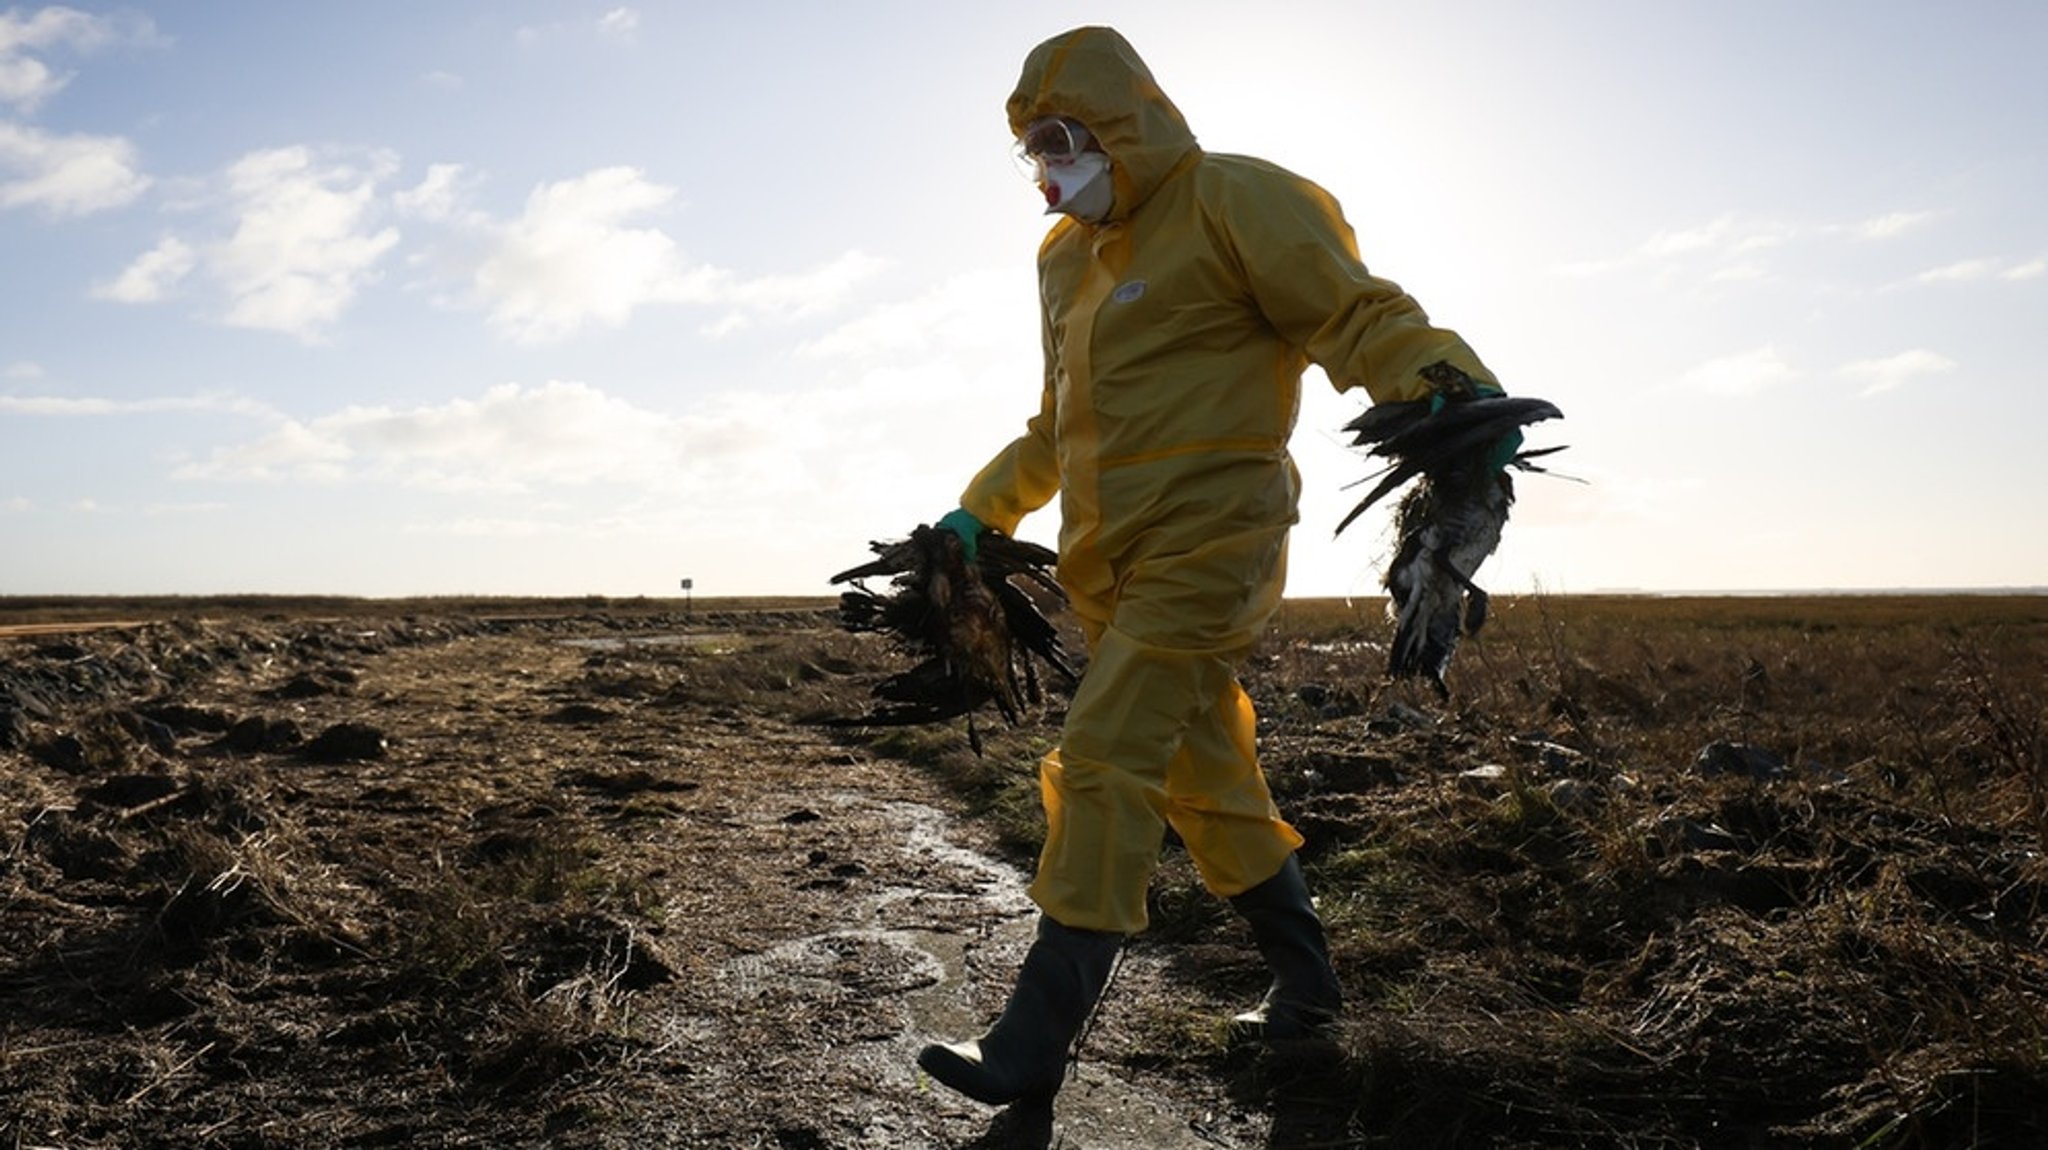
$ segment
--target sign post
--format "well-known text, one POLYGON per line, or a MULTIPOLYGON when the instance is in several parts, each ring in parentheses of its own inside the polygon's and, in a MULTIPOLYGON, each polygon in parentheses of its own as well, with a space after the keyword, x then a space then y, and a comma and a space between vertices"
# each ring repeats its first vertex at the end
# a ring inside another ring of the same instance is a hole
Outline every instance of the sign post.
POLYGON ((681 588, 685 594, 685 612, 686 616, 690 614, 691 606, 691 592, 693 588, 693 579, 685 577, 681 579, 681 588))

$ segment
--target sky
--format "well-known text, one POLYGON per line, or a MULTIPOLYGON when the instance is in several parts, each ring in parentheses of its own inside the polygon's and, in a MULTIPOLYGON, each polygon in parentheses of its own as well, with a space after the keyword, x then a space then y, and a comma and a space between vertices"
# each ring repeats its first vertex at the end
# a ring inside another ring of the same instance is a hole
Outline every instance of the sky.
MULTIPOLYGON (((1032 45, 1078 24, 1111 24, 1130 38, 1208 150, 1257 155, 1315 180, 1339 198, 1368 264, 1465 337, 1512 392, 1551 399, 1566 417, 1531 429, 1530 446, 1568 445, 1549 476, 1525 475, 1503 543, 1478 580, 1496 594, 1993 588, 2048 586, 2048 390, 2048 3, 1869 0, 1512 0, 1030 3, 890 2, 285 4, 216 0, 203 4, 0 6, 0 594, 673 595, 830 595, 829 575, 951 509, 972 473, 1021 430, 1040 388, 1033 256, 1047 223, 1037 191, 1011 167, 1003 104, 1032 45)), ((1381 510, 1333 535, 1374 469, 1340 429, 1363 408, 1311 367, 1293 447, 1305 479, 1288 593, 1373 598, 1393 540, 1381 510)), ((1046 508, 1019 534, 1052 543, 1058 512, 1046 508)))

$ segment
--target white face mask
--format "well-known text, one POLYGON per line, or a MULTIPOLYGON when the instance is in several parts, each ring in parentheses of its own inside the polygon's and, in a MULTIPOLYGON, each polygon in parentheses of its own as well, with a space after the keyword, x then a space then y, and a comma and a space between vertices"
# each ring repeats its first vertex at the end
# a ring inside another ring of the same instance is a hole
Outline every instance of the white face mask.
POLYGON ((1063 213, 1086 222, 1100 222, 1112 207, 1114 192, 1108 157, 1101 152, 1082 152, 1068 161, 1057 163, 1039 162, 1039 184, 1046 197, 1048 214, 1063 213))

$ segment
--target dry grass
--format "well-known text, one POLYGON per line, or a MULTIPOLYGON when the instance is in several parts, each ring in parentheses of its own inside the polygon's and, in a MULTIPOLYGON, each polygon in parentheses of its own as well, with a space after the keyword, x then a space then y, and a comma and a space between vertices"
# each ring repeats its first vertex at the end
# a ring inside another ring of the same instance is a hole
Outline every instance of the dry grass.
POLYGON ((1311 833, 1317 876, 1348 978, 1362 1001, 1352 1039, 1358 1144, 1380 1146, 2022 1146, 2048 1138, 2048 866, 2044 866, 2044 687, 2048 687, 2048 598, 1534 599, 1498 605, 1486 635, 1459 654, 1450 704, 1438 710, 1409 688, 1374 681, 1370 662, 1334 661, 1328 643, 1355 614, 1341 603, 1291 604, 1253 676, 1274 720, 1265 748, 1277 788, 1311 833), (1490 780, 1465 773, 1488 764, 1506 768, 1490 780))
MULTIPOLYGON (((1121 1047, 1134 1065, 1230 1075, 1304 1145, 1380 1147, 2034 1147, 2048 1142, 2048 755, 2048 597, 1615 598, 1498 599, 1486 632, 1459 652, 1446 703, 1416 685, 1385 683, 1378 603, 1290 601, 1245 677, 1262 711, 1262 756, 1284 810, 1310 838, 1306 856, 1353 1002, 1340 1068, 1280 1072, 1225 1051, 1213 1020, 1257 992, 1265 975, 1231 917, 1171 847, 1154 884, 1148 947, 1160 948, 1198 991, 1193 1002, 1138 1005, 1139 1035, 1121 1047)), ((1037 848, 1030 779, 945 750, 933 735, 896 734, 875 744, 967 788, 977 809, 998 813, 1020 860, 1037 848)))
MULTIPOLYGON (((1387 1147, 2035 1147, 2048 1144, 2048 711, 2048 598, 1499 599, 1487 632, 1458 653, 1449 701, 1382 679, 1378 603, 1291 602, 1244 676, 1260 707, 1263 758, 1283 809, 1308 837, 1307 861, 1352 1003, 1338 1063, 1288 1064, 1228 1050, 1215 1021, 1258 992, 1265 975, 1239 926, 1170 847, 1154 885, 1152 947, 1178 980, 1090 1050, 1190 1084, 1221 1078, 1273 1120, 1271 1145, 1387 1147)), ((353 628, 168 624, 119 639, 35 639, 6 669, 8 691, 65 703, 1 729, 0 938, 0 1132, 80 1146, 181 1145, 458 1144, 473 1127, 508 1144, 563 1144, 632 1130, 643 1095, 667 1082, 688 1093, 673 1042, 634 1013, 653 987, 690 987, 694 954, 655 948, 668 923, 645 849, 730 850, 738 813, 694 790, 695 771, 776 770, 783 724, 846 714, 878 666, 864 641, 802 624, 750 630, 738 618, 811 609, 778 603, 721 622, 702 604, 691 629, 704 644, 748 632, 730 657, 699 647, 588 648, 530 680, 477 649, 476 687, 338 675, 349 666, 386 667, 353 628), (322 706, 276 693, 288 670, 337 695, 333 713, 408 715, 403 769, 219 748, 205 698, 179 712, 177 740, 163 745, 152 700, 200 683, 259 712, 322 706)), ((975 757, 960 725, 847 732, 863 749, 931 772, 1022 861, 1042 834, 1031 765, 1057 734, 1057 709, 1015 730, 985 723, 987 755, 975 757)), ((505 603, 375 604, 389 648, 489 634, 505 603)), ((673 602, 594 615, 577 601, 521 604, 522 630, 543 636, 675 631, 673 602)), ((686 923, 698 947, 760 948, 755 913, 686 923)), ((735 1004, 723 1022, 775 1034, 795 1000, 778 993, 735 1004)), ((355 617, 363 603, 264 603, 245 612, 355 617)), ((874 1026, 849 994, 825 1018, 874 1026)), ((44 609, 0 601, 0 624, 44 609)), ((805 815, 772 804, 753 826, 805 815)))

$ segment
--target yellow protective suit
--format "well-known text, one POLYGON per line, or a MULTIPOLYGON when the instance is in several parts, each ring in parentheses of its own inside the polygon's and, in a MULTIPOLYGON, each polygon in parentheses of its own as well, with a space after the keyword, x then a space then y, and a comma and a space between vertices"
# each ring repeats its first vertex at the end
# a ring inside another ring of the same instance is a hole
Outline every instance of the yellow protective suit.
POLYGON ((1043 116, 1064 115, 1084 123, 1110 157, 1115 204, 1099 225, 1060 219, 1039 251, 1045 379, 1038 414, 969 484, 960 506, 1002 531, 1061 494, 1060 576, 1083 627, 1091 656, 1055 749, 1039 768, 1049 832, 1030 894, 1047 915, 1070 927, 1135 933, 1146 925, 1145 894, 1169 822, 1183 839, 1207 888, 1227 898, 1274 875, 1303 840, 1278 814, 1256 759, 1254 710, 1235 673, 1280 604, 1288 529, 1297 518, 1298 475, 1287 449, 1306 365, 1318 363, 1339 390, 1362 386, 1378 402, 1428 395, 1420 368, 1444 361, 1489 384, 1495 380, 1456 334, 1437 328, 1397 285, 1367 273, 1335 200, 1313 183, 1256 158, 1205 153, 1133 49, 1116 31, 1090 26, 1061 35, 1032 51, 1006 108, 1013 135, 1043 116))

